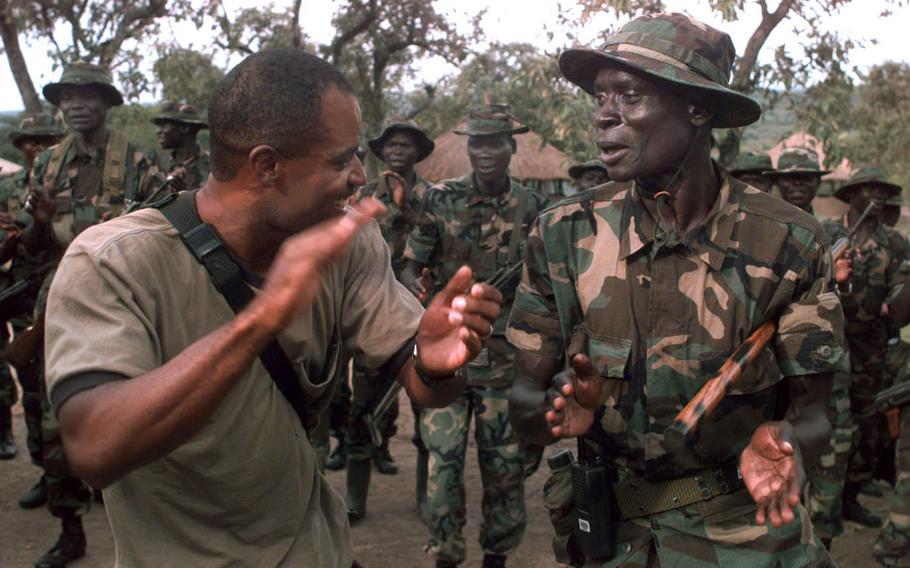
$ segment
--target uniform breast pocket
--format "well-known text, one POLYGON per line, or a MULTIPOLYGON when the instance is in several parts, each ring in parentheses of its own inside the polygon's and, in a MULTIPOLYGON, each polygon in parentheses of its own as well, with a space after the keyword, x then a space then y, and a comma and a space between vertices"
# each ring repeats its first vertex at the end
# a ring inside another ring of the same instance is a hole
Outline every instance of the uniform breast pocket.
POLYGON ((624 338, 614 337, 596 333, 583 326, 575 332, 571 341, 568 354, 569 358, 578 353, 586 353, 591 359, 594 366, 604 378, 620 379, 625 378, 625 372, 628 365, 632 346, 631 340, 624 338))

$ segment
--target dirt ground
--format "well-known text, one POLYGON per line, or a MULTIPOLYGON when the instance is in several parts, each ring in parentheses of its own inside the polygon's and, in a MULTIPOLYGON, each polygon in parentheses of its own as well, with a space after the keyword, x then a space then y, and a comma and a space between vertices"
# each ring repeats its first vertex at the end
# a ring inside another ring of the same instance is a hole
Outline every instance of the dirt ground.
MULTIPOLYGON (((392 440, 392 452, 400 468, 399 475, 386 476, 373 472, 367 518, 354 528, 355 556, 365 568, 432 567, 433 563, 422 551, 427 535, 416 514, 414 491, 415 450, 409 440, 413 425, 409 404, 402 404, 398 435, 392 440)), ((14 429, 20 451, 15 460, 0 463, 0 568, 30 567, 40 555, 53 544, 59 532, 59 524, 43 508, 29 511, 20 510, 17 500, 37 479, 39 474, 26 455, 21 406, 14 409, 14 429)), ((545 463, 526 485, 528 525, 522 544, 510 559, 509 566, 535 568, 556 566, 550 547, 551 528, 540 496, 548 469, 545 463)), ((84 520, 88 538, 88 550, 85 558, 70 565, 76 568, 113 566, 113 542, 103 507, 96 504, 84 520)), ((846 534, 834 542, 834 557, 840 567, 858 567, 877 566, 870 554, 876 531, 847 522, 846 534)), ((465 533, 468 549, 467 567, 480 566, 482 553, 477 542, 480 519, 480 477, 476 462, 476 449, 471 439, 466 476, 468 500, 468 521, 465 533)), ((328 478, 335 489, 343 493, 345 478, 343 472, 328 472, 328 478)), ((863 498, 868 506, 880 513, 884 513, 886 501, 863 498)))

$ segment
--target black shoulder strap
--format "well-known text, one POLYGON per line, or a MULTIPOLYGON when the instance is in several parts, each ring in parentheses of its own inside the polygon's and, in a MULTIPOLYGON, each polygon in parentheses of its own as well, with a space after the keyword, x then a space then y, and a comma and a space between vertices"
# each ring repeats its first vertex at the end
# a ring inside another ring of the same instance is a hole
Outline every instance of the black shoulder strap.
MULTIPOLYGON (((244 280, 241 268, 229 255, 213 229, 199 218, 195 202, 196 190, 171 195, 154 204, 179 232, 182 240, 197 260, 205 266, 214 284, 225 298, 235 313, 241 311, 253 298, 254 294, 244 280)), ((258 356, 281 393, 291 405, 305 428, 305 395, 297 374, 286 354, 274 338, 258 356)))

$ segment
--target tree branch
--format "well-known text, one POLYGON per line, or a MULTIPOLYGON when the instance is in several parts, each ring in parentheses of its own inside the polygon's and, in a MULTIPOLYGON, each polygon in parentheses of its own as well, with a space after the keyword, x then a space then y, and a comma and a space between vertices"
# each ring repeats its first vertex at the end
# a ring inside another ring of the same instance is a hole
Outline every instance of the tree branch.
POLYGON ((292 46, 295 48, 300 48, 302 44, 302 33, 299 24, 300 13, 302 5, 302 0, 295 0, 293 9, 292 26, 292 46))
POLYGON ((781 0, 775 11, 771 13, 766 13, 766 6, 763 6, 763 12, 762 21, 750 37, 743 55, 737 63, 735 72, 730 85, 744 92, 752 91, 751 77, 759 52, 774 29, 787 15, 793 4, 793 0, 781 0))
POLYGON ((347 30, 337 35, 330 45, 329 50, 333 64, 338 65, 343 47, 361 33, 365 31, 376 21, 378 14, 376 0, 369 0, 369 8, 363 12, 360 20, 347 30))

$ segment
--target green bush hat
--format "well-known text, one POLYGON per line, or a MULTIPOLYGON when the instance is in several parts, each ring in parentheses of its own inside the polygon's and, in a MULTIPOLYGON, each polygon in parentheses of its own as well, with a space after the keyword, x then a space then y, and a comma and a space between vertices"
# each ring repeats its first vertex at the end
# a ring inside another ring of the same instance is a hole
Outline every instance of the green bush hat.
POLYGON ((157 125, 166 122, 173 122, 183 124, 195 125, 201 128, 208 128, 208 125, 201 115, 194 106, 184 103, 179 103, 175 101, 163 101, 159 106, 157 114, 150 121, 157 125))
POLYGON ((55 106, 59 106, 60 94, 63 87, 74 85, 79 86, 84 85, 93 86, 99 90, 107 104, 112 107, 122 105, 124 101, 120 92, 113 84, 110 73, 100 66, 84 62, 75 62, 64 66, 62 75, 59 81, 44 86, 43 91, 45 98, 55 106))
POLYGON ((778 158, 777 168, 768 170, 762 173, 777 176, 791 174, 804 174, 809 173, 821 176, 828 174, 831 170, 820 169, 818 156, 815 151, 807 148, 788 148, 783 150, 778 158))
POLYGON ((568 173, 573 180, 579 179, 586 171, 595 170, 600 170, 608 175, 608 171, 605 164, 600 159, 594 159, 583 163, 574 165, 568 169, 568 173))
POLYGON ((885 207, 897 207, 899 208, 903 206, 903 199, 900 192, 894 195, 893 195, 886 200, 885 207))
POLYGON ((418 149, 417 162, 421 161, 430 155, 435 150, 435 145, 433 141, 429 139, 425 132, 414 123, 410 121, 399 120, 387 124, 379 137, 367 141, 371 151, 381 160, 383 161, 382 150, 387 138, 396 132, 404 132, 414 135, 418 149))
POLYGON ((889 197, 899 196, 902 189, 899 185, 888 182, 886 173, 882 168, 874 166, 865 166, 858 169, 853 172, 847 182, 841 186, 834 192, 834 196, 845 202, 849 202, 849 194, 854 190, 865 185, 875 185, 886 188, 890 193, 889 197))
POLYGON ((527 133, 530 129, 523 125, 515 127, 513 122, 519 122, 510 112, 510 105, 503 103, 495 103, 486 105, 470 112, 466 128, 453 130, 455 134, 473 136, 490 136, 506 134, 510 135, 527 133))
POLYGON ((594 94, 593 82, 601 68, 616 67, 644 73, 653 77, 709 93, 717 99, 719 106, 711 124, 712 128, 725 128, 745 126, 756 121, 761 116, 761 107, 757 101, 728 87, 731 71, 735 58, 735 48, 729 35, 684 14, 674 13, 655 13, 636 18, 627 23, 616 33, 609 36, 601 49, 568 49, 559 56, 559 67, 564 77, 590 94, 594 94))
POLYGON ((65 131, 52 115, 45 113, 37 113, 25 116, 20 123, 18 128, 10 132, 8 136, 12 144, 18 148, 20 141, 29 138, 60 138, 65 135, 65 131))
POLYGON ((766 153, 762 152, 744 152, 739 154, 729 170, 730 174, 735 176, 736 174, 751 173, 762 174, 767 175, 767 170, 774 170, 770 156, 766 153))

